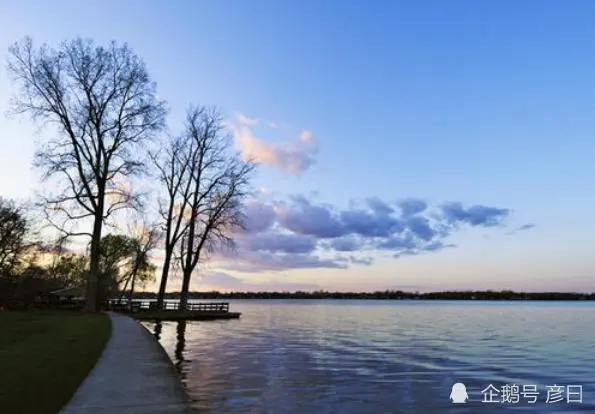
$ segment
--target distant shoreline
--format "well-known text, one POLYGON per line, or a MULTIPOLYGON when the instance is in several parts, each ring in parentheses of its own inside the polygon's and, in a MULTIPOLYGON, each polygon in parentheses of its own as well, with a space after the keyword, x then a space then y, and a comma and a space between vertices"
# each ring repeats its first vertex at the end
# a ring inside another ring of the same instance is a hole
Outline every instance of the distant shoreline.
MULTIPOLYGON (((277 299, 292 300, 421 300, 450 300, 473 301, 588 301, 595 300, 595 293, 534 292, 494 291, 450 291, 423 293, 398 291, 360 292, 327 292, 323 291, 309 292, 235 292, 228 293, 216 292, 191 292, 188 298, 194 300, 222 300, 245 299, 273 300, 277 299)), ((152 300, 157 298, 157 294, 152 292, 140 292, 134 295, 135 300, 152 300)), ((166 300, 179 300, 179 293, 170 293, 166 295, 166 300)))

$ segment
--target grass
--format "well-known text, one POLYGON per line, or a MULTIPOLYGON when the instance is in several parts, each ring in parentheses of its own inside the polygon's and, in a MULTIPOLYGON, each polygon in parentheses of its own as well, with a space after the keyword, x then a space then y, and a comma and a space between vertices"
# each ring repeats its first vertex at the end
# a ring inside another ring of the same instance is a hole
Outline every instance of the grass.
POLYGON ((5 311, 0 313, 0 413, 39 414, 56 414, 72 397, 81 383, 92 369, 103 350, 111 334, 111 324, 108 316, 104 314, 88 314, 72 311, 36 312, 17 312, 5 311))

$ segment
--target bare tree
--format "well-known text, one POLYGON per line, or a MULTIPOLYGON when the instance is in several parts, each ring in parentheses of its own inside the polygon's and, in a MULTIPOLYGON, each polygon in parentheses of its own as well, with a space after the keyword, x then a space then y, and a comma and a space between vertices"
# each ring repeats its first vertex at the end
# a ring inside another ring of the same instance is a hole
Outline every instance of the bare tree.
POLYGON ((165 198, 159 200, 159 213, 161 217, 164 242, 164 260, 157 301, 158 309, 163 307, 169 274, 174 254, 174 250, 184 232, 183 219, 187 209, 192 181, 190 177, 193 167, 197 162, 197 155, 190 145, 190 140, 183 136, 168 139, 160 153, 150 154, 157 171, 157 179, 165 189, 165 198))
POLYGON ((183 230, 178 249, 183 278, 180 301, 180 309, 185 309, 187 304, 191 276, 205 253, 212 252, 220 248, 234 248, 233 233, 244 228, 243 202, 250 193, 250 179, 256 164, 242 161, 238 154, 232 151, 232 141, 230 135, 224 131, 222 119, 216 110, 198 107, 189 109, 187 116, 185 136, 189 153, 188 159, 197 160, 189 164, 190 170, 188 176, 190 187, 186 210, 182 216, 183 230))
POLYGON ((143 171, 143 164, 138 156, 141 146, 163 127, 166 112, 164 103, 157 99, 155 90, 143 62, 126 46, 113 42, 106 47, 96 45, 90 40, 77 39, 62 43, 56 50, 44 45, 34 50, 30 37, 11 46, 7 69, 20 89, 12 101, 15 113, 27 113, 34 119, 55 125, 54 138, 47 141, 36 154, 36 165, 44 171, 44 180, 59 178, 64 186, 52 195, 44 198, 48 220, 66 236, 91 236, 90 269, 86 286, 86 310, 95 311, 99 266, 99 246, 104 222, 117 210, 132 206, 138 198, 126 187, 127 179, 143 171), (92 222, 92 231, 83 232, 65 228, 73 221, 86 220, 92 222))

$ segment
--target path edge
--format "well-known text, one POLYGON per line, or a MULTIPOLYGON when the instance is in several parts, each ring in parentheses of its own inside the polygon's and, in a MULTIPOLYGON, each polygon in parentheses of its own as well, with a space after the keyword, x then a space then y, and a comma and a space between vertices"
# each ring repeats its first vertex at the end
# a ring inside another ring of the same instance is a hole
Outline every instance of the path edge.
POLYGON ((142 328, 143 334, 149 337, 153 343, 154 347, 158 348, 162 359, 167 361, 170 370, 172 374, 176 380, 176 388, 179 393, 183 398, 186 405, 192 413, 198 413, 198 410, 192 407, 192 403, 193 401, 190 396, 186 387, 183 383, 179 373, 175 367, 173 362, 164 348, 154 335, 139 321, 129 316, 120 314, 122 316, 128 317, 136 322, 142 328))

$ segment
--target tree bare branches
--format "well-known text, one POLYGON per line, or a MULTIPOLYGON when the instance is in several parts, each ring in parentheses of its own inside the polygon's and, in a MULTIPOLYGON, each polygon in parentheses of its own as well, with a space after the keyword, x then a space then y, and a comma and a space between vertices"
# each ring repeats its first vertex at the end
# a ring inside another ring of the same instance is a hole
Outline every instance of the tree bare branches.
POLYGON ((190 281, 194 270, 206 253, 222 248, 234 248, 233 234, 244 228, 243 202, 250 193, 250 179, 256 164, 242 161, 237 153, 232 152, 232 139, 224 129, 222 120, 216 109, 209 109, 202 107, 195 107, 188 110, 185 135, 190 158, 195 161, 190 166, 188 177, 190 181, 190 192, 187 201, 187 210, 183 216, 184 230, 178 247, 180 263, 183 275, 180 308, 184 309, 187 303, 190 281))
MULTIPOLYGON (((67 221, 90 219, 93 223, 91 234, 91 266, 87 287, 86 302, 88 310, 95 310, 95 304, 99 259, 99 242, 104 221, 118 209, 132 206, 136 199, 124 184, 127 178, 143 173, 143 162, 139 157, 140 147, 162 129, 166 112, 164 103, 156 99, 155 86, 151 81, 143 63, 127 45, 119 45, 114 42, 105 47, 96 45, 90 40, 77 39, 62 43, 56 50, 45 45, 35 49, 29 37, 11 47, 7 68, 14 81, 20 88, 19 93, 13 98, 12 107, 15 113, 28 115, 47 126, 53 126, 55 133, 36 153, 35 163, 44 173, 44 180, 58 179, 61 186, 54 194, 43 199, 50 216, 60 215, 67 221)), ((62 223, 56 223, 64 235, 71 235, 62 223)))
POLYGON ((196 155, 188 145, 189 143, 185 136, 170 138, 160 153, 150 155, 157 172, 157 178, 164 189, 165 197, 159 200, 159 214, 161 219, 164 242, 164 260, 157 303, 162 308, 175 247, 184 233, 185 227, 185 216, 191 192, 192 181, 190 177, 193 166, 197 163, 196 155))
POLYGON ((157 306, 163 306, 170 267, 172 264, 179 265, 183 274, 182 293, 180 307, 186 305, 191 276, 202 258, 208 253, 221 248, 233 248, 233 234, 244 226, 243 202, 250 192, 250 178, 256 164, 242 161, 239 155, 233 151, 231 137, 224 129, 222 120, 217 110, 199 106, 188 108, 184 131, 181 136, 170 139, 165 149, 157 156, 152 156, 158 173, 158 178, 164 190, 164 197, 160 202, 160 212, 165 242, 165 255, 157 306))

